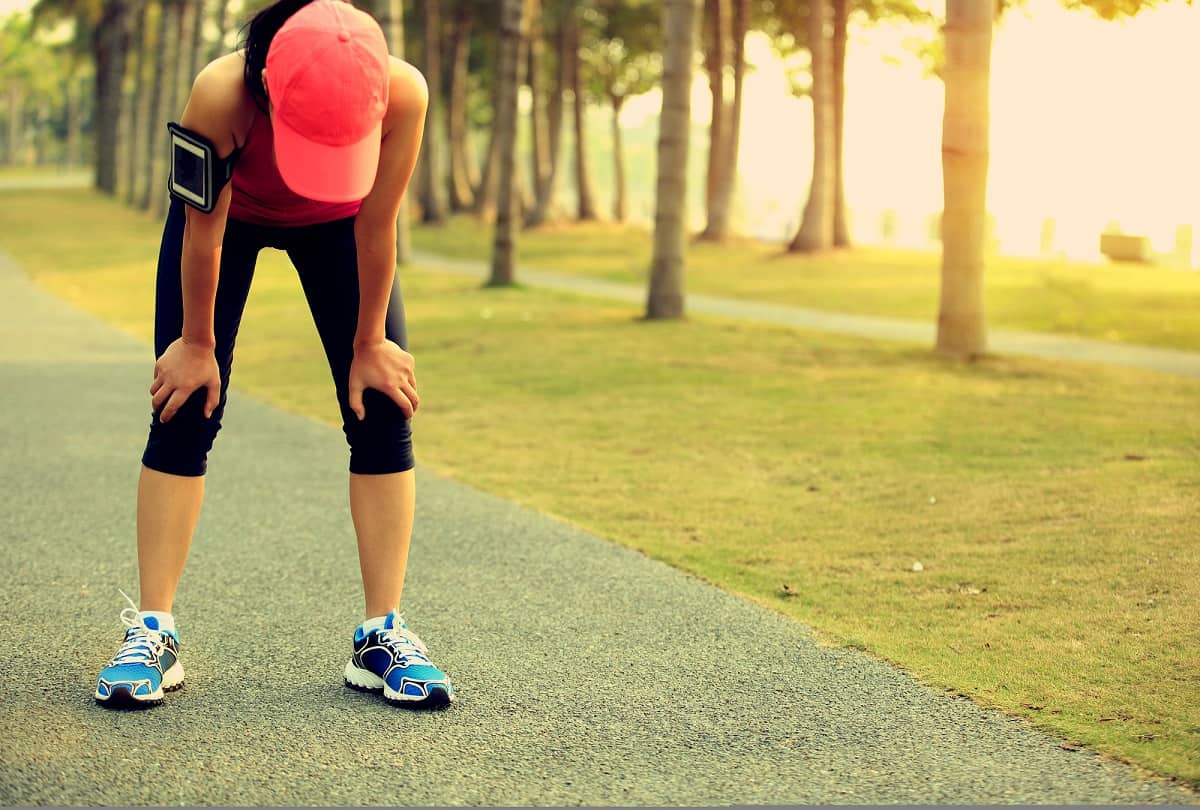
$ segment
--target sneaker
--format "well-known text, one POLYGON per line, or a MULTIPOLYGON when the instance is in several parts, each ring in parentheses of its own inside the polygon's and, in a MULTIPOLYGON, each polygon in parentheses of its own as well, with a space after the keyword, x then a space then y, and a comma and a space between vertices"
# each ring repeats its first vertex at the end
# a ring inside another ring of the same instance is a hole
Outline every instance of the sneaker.
POLYGON ((183 687, 184 671, 178 657, 178 638, 173 630, 160 630, 157 618, 142 615, 133 601, 121 591, 131 606, 122 610, 120 617, 126 628, 125 639, 116 654, 99 674, 94 699, 103 706, 122 708, 148 707, 161 703, 165 692, 183 687))
POLYGON ((432 708, 445 706, 453 701, 453 688, 447 675, 431 663, 425 645, 406 625, 403 618, 394 611, 387 615, 382 628, 367 630, 361 625, 355 630, 354 651, 345 668, 344 675, 346 686, 361 691, 381 692, 387 700, 402 706, 416 708, 432 708))

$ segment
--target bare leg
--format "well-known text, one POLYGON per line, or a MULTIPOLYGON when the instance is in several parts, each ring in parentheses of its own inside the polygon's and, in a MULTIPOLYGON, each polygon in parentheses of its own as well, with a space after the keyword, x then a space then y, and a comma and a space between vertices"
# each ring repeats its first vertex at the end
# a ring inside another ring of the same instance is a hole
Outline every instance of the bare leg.
POLYGON ((398 608, 404 583, 415 508, 415 475, 413 469, 404 472, 378 475, 349 474, 349 489, 351 512, 356 531, 367 618, 384 615, 398 608))
POLYGON ((160 472, 143 466, 139 478, 137 508, 137 537, 140 590, 140 609, 170 612, 203 502, 205 476, 179 476, 160 472))

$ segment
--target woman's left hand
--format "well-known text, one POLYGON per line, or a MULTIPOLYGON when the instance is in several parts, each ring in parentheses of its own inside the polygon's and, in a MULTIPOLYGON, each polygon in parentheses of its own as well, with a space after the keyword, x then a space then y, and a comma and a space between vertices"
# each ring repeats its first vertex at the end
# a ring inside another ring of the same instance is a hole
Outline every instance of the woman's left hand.
POLYGON ((416 387, 413 356, 391 340, 384 339, 380 342, 355 346, 353 359, 349 375, 349 406, 361 422, 365 417, 365 410, 362 399, 364 390, 370 387, 389 396, 401 409, 407 418, 412 418, 419 404, 416 387))

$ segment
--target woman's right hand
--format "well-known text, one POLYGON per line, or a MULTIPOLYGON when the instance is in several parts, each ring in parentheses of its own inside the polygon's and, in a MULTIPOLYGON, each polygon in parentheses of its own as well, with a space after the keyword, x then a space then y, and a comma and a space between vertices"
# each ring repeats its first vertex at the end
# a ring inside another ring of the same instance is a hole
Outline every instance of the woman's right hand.
POLYGON ((221 387, 220 373, 215 357, 213 347, 189 342, 181 337, 170 344, 154 365, 154 379, 150 391, 154 410, 162 409, 159 418, 162 423, 167 423, 184 404, 194 391, 202 387, 207 387, 207 398, 204 408, 204 418, 209 418, 219 403, 221 387))

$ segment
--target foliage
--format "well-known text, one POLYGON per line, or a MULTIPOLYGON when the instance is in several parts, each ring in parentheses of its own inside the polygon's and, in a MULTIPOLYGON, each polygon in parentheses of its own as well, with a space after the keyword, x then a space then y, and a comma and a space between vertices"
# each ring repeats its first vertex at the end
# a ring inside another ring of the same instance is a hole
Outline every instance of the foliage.
POLYGON ((593 100, 619 102, 625 98, 647 92, 656 86, 662 71, 661 40, 661 12, 657 3, 640 0, 633 2, 617 0, 598 0, 582 10, 582 29, 590 34, 581 49, 581 58, 585 66, 585 91, 593 100))

